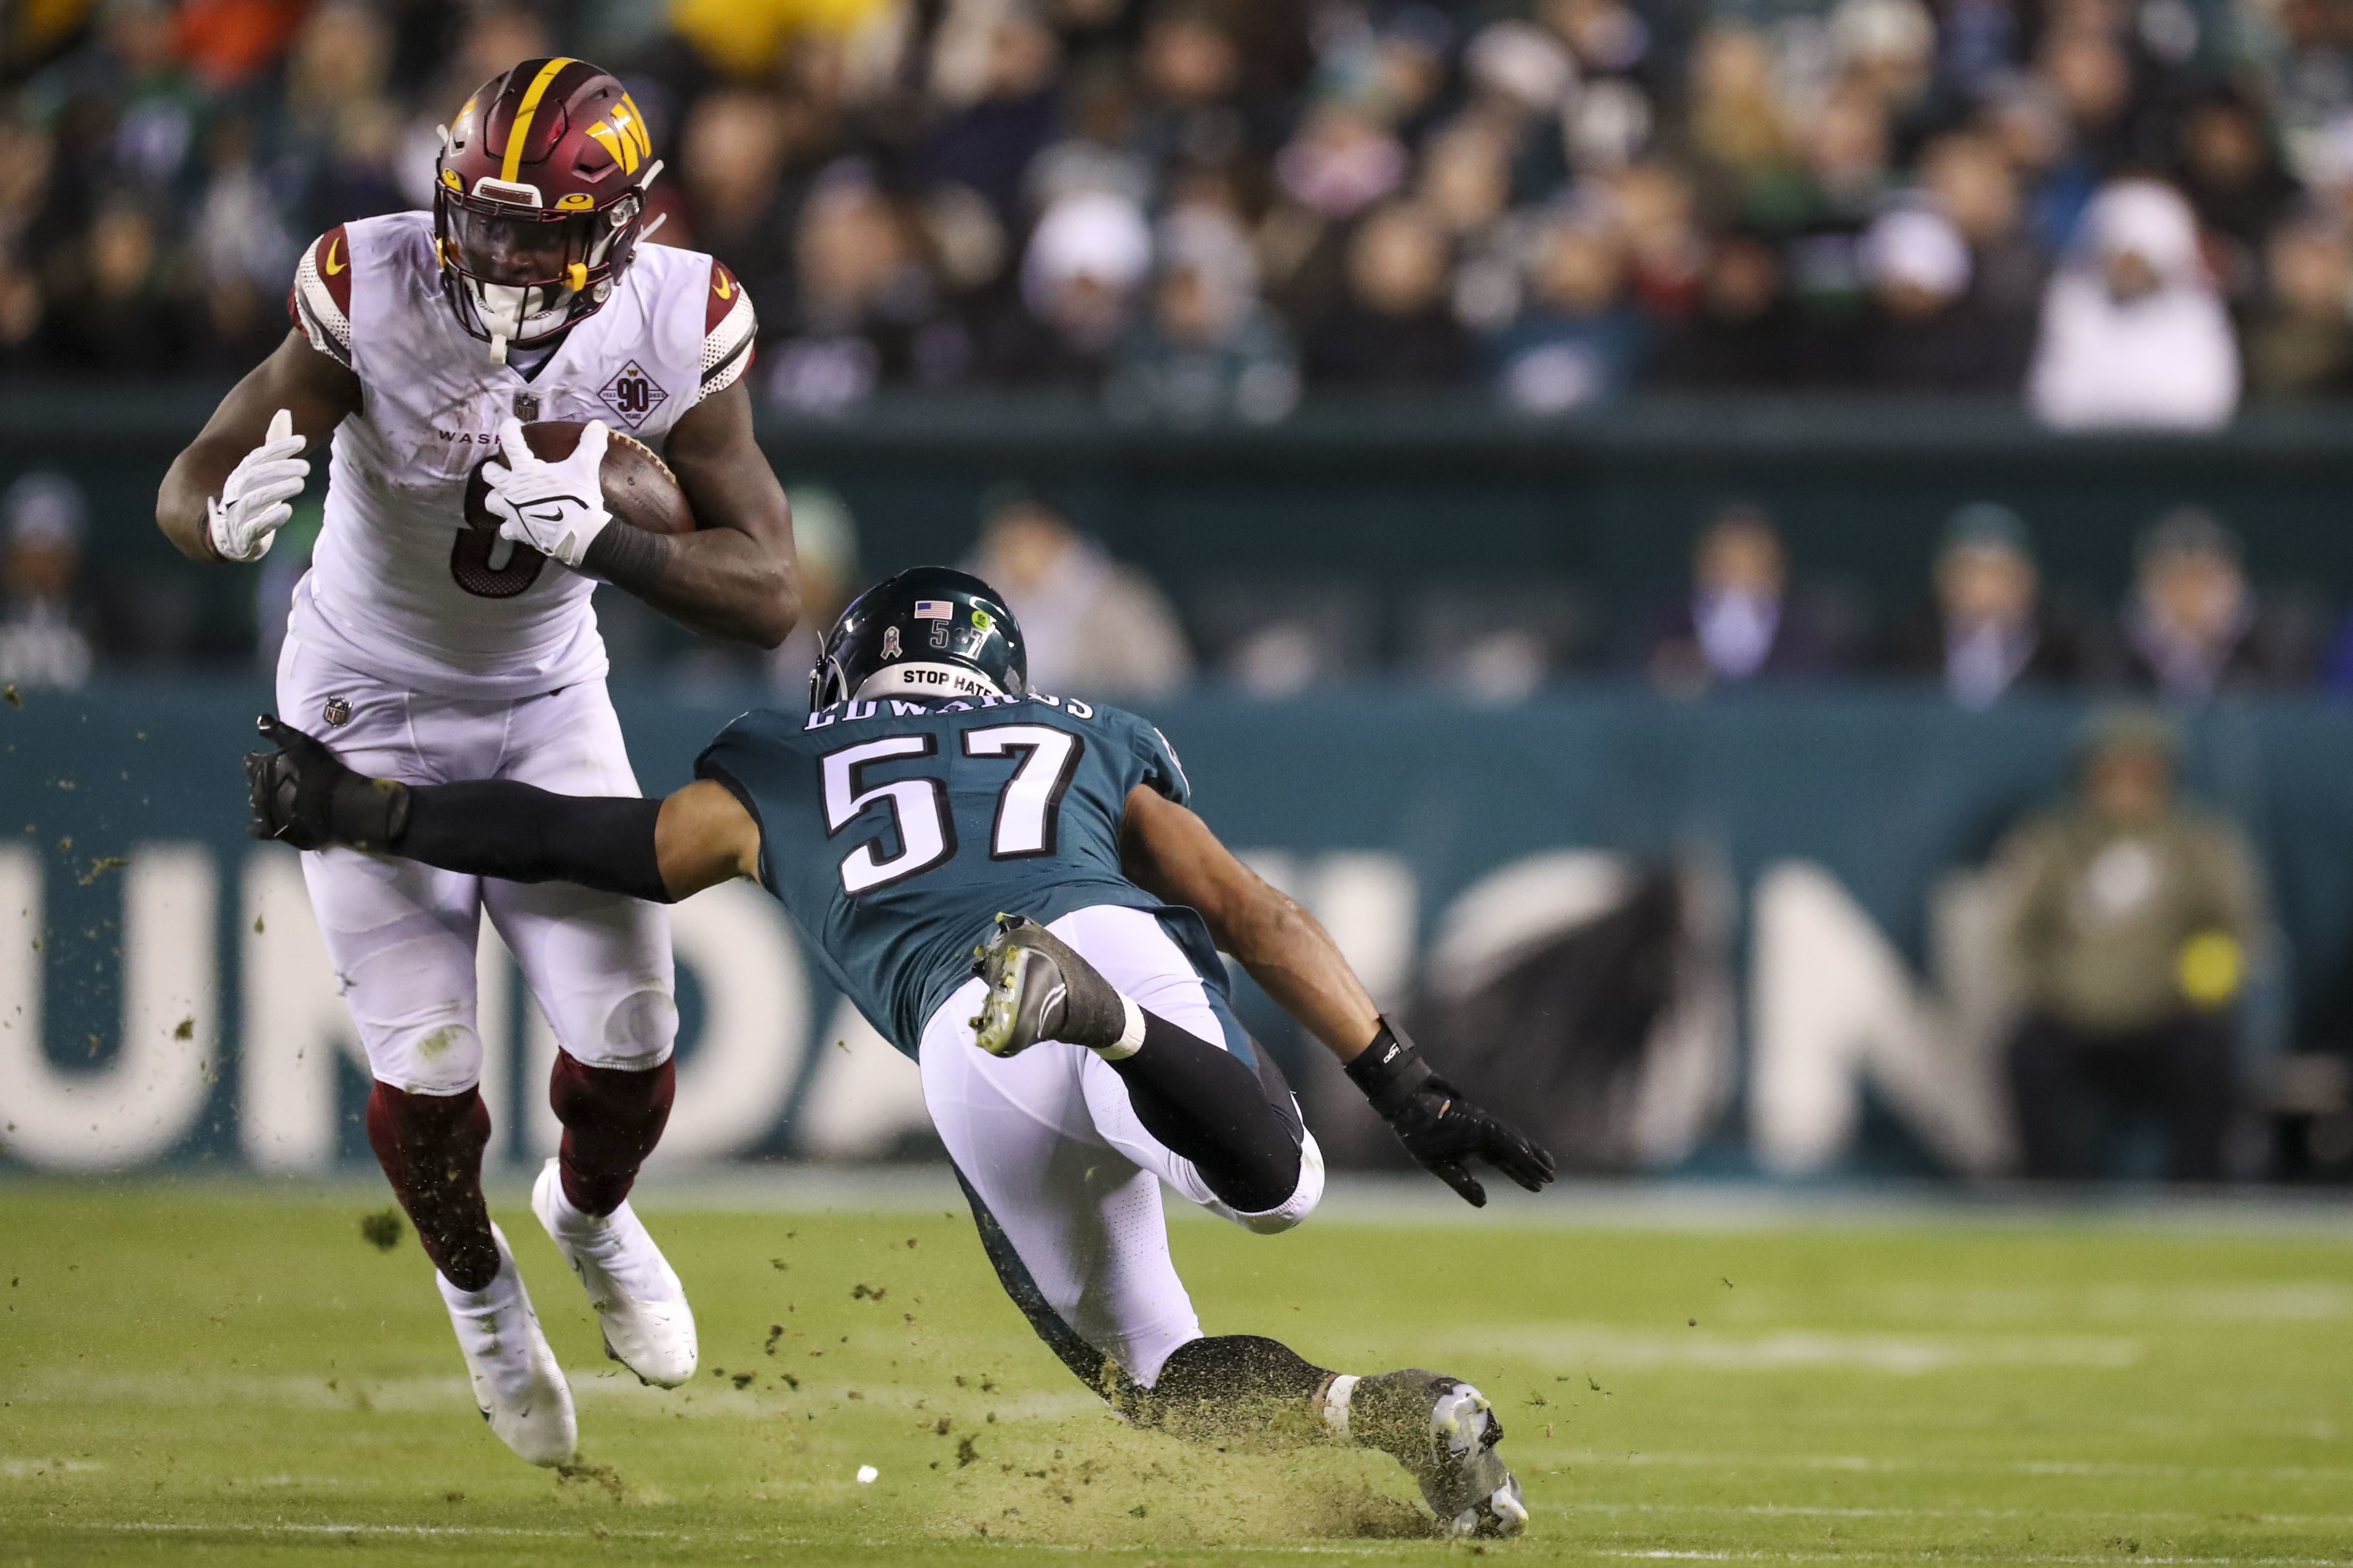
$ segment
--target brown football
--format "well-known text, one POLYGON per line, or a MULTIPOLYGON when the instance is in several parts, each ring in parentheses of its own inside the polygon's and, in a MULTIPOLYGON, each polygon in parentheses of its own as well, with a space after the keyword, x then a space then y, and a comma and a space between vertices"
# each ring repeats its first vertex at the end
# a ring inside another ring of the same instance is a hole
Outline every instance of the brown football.
MULTIPOLYGON (((612 430, 599 471, 605 503, 612 518, 654 532, 675 535, 694 531, 695 524, 691 508, 673 473, 653 450, 625 433, 612 430)), ((536 457, 557 461, 573 454, 585 424, 578 421, 543 421, 522 426, 525 440, 536 457)), ((470 528, 495 534, 499 520, 487 509, 488 486, 481 463, 470 475, 465 500, 466 519, 470 528)), ((498 458, 495 448, 483 463, 498 458)))
MULTIPOLYGON (((529 546, 498 537, 498 519, 487 509, 488 485, 482 466, 498 455, 494 452, 476 465, 469 478, 464 504, 466 526, 459 531, 449 561, 453 578, 466 593, 479 597, 507 598, 524 593, 539 578, 548 558, 529 546)), ((619 431, 612 431, 599 471, 607 510, 614 519, 659 533, 676 534, 692 531, 695 525, 691 509, 672 472, 649 447, 619 431)), ((542 459, 559 460, 573 454, 585 424, 576 420, 528 423, 522 427, 528 446, 542 459)))

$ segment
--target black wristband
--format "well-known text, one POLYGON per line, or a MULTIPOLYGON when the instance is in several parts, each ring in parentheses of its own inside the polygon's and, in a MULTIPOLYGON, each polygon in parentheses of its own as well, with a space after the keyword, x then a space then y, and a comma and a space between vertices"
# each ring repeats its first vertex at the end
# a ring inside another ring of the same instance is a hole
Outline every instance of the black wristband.
POLYGON ((582 570, 630 592, 640 595, 657 584, 666 571, 671 553, 671 538, 624 522, 616 517, 596 534, 582 557, 582 570))
POLYGON ((1409 1037, 1384 1016, 1373 1042, 1344 1066, 1344 1070, 1384 1120, 1395 1116, 1436 1074, 1422 1059, 1409 1037))

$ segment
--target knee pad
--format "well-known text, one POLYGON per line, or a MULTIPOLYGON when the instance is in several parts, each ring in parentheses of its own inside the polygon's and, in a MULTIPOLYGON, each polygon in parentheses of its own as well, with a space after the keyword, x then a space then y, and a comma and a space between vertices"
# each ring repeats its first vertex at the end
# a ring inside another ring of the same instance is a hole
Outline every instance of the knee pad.
POLYGON ((463 1096, 478 1089, 485 1053, 479 1033, 469 1024, 451 1021, 427 1026, 399 1029, 392 1037, 369 1049, 371 1071, 379 1081, 411 1094, 439 1097, 463 1096))
POLYGON ((671 1058, 678 1029, 679 1013, 670 991, 649 984, 620 995, 599 1017, 593 1010, 595 998, 583 998, 572 1012, 572 1018, 583 1026, 576 1034, 559 1028, 563 1052, 586 1066, 635 1072, 652 1071, 671 1058))
POLYGON ((1311 1132, 1303 1132, 1298 1182, 1290 1198, 1273 1209, 1253 1213, 1238 1212, 1221 1204, 1213 1205, 1222 1215, 1255 1234, 1271 1235, 1286 1231, 1304 1220, 1319 1204, 1325 1187, 1325 1173, 1318 1144, 1311 1132))

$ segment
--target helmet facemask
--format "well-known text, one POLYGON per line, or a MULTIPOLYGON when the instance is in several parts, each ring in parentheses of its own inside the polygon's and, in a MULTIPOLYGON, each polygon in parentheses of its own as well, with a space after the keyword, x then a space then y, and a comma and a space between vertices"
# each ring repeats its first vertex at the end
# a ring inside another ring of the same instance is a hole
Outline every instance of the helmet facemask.
POLYGON ((658 162, 628 195, 602 208, 550 212, 539 205, 536 188, 480 180, 476 194, 463 195, 444 185, 436 203, 437 235, 443 267, 455 285, 449 291, 454 310, 470 334, 489 340, 493 360, 503 363, 509 345, 528 347, 556 336, 609 299, 615 278, 635 250, 645 185, 660 166, 658 162))

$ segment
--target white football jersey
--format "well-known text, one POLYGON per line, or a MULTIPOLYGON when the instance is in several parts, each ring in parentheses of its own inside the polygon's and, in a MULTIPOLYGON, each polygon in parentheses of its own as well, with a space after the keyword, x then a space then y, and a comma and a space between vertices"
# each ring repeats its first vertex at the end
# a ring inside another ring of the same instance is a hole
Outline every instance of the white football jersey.
POLYGON ((750 363, 755 318, 740 283, 707 254, 642 245, 607 303, 571 330, 534 374, 491 360, 488 344, 461 329, 443 291, 430 215, 409 213, 353 222, 323 235, 302 255, 289 306, 316 348, 354 370, 362 384, 363 406, 334 432, 323 523, 311 567, 295 591, 289 632, 332 660, 440 696, 503 699, 531 696, 604 675, 607 662, 590 600, 596 581, 528 548, 467 527, 463 501, 470 471, 494 451, 502 420, 599 420, 660 452, 674 423, 701 399, 734 384, 750 363))

